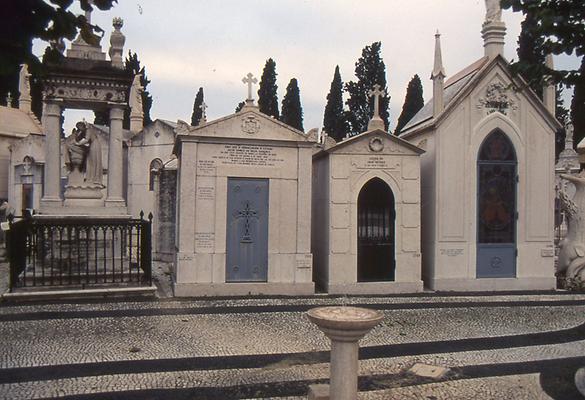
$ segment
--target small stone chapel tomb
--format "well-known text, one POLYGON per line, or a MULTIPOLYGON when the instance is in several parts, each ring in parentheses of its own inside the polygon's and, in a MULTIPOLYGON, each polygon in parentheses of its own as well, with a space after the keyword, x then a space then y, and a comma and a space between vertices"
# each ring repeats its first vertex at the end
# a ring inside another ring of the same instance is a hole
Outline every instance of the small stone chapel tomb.
POLYGON ((312 270, 312 257, 310 247, 311 189, 311 157, 315 139, 260 112, 251 99, 251 84, 255 81, 250 74, 244 80, 249 86, 247 103, 240 112, 193 127, 179 121, 174 151, 178 158, 177 219, 176 256, 173 273, 174 293, 178 296, 269 294, 305 295, 313 293, 312 270))
MULTIPOLYGON (((313 202, 312 249, 314 256, 314 277, 316 284, 331 293, 340 294, 375 294, 422 291, 420 240, 420 156, 423 151, 410 143, 386 132, 382 121, 375 112, 376 116, 369 122, 368 131, 331 146, 325 141, 324 148, 313 155, 313 202)), ((376 97, 382 93, 378 85, 371 93, 376 97)))
POLYGON ((423 147, 426 152, 421 158, 422 178, 423 278, 430 289, 464 291, 531 290, 552 290, 556 285, 553 262, 555 132, 561 127, 554 116, 554 85, 546 85, 542 102, 521 78, 512 74, 509 64, 503 56, 505 25, 501 20, 500 2, 486 1, 487 11, 482 30, 485 52, 483 57, 444 82, 445 74, 441 58, 440 35, 435 36, 435 62, 431 78, 433 82, 433 97, 403 129, 400 137, 423 147))

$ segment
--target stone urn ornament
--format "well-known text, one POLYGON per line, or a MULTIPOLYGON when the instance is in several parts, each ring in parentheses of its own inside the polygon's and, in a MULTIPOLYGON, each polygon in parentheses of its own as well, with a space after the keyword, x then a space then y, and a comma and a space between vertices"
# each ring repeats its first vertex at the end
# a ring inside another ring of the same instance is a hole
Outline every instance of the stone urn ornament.
POLYGON ((560 177, 573 183, 576 190, 572 199, 569 199, 567 194, 563 191, 559 191, 559 198, 561 206, 561 210, 565 213, 567 219, 568 229, 567 236, 559 243, 560 249, 557 267, 557 274, 564 274, 568 284, 573 284, 577 283, 582 285, 585 281, 585 170, 576 175, 561 174, 560 177))

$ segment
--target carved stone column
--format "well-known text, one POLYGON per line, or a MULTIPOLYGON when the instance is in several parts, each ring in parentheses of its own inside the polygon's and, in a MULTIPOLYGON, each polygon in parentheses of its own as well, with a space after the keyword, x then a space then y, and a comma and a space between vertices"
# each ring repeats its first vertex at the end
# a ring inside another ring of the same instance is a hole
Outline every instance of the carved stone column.
POLYGON ((61 151, 60 147, 61 125, 62 107, 59 101, 46 100, 44 104, 43 119, 43 127, 45 134, 45 159, 44 182, 44 195, 41 201, 41 208, 60 207, 62 204, 60 193, 61 167, 61 151))
POLYGON ((124 110, 124 105, 113 105, 110 109, 110 132, 109 139, 108 162, 107 192, 106 207, 125 207, 125 201, 123 197, 123 130, 122 126, 124 110))

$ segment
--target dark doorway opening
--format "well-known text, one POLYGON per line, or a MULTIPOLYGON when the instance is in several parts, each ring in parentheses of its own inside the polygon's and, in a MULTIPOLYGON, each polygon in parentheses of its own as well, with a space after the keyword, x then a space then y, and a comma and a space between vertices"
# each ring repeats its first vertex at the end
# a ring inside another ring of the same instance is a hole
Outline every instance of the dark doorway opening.
POLYGON ((379 281, 393 281, 395 277, 395 200, 391 189, 385 182, 378 178, 373 178, 364 185, 358 197, 358 282, 379 281))

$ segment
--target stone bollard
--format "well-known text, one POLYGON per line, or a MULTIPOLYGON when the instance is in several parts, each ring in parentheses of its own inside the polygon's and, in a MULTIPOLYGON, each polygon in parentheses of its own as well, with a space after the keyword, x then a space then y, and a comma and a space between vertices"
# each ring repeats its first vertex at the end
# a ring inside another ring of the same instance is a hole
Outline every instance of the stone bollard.
POLYGON ((378 311, 363 308, 339 306, 321 307, 312 309, 307 312, 309 320, 315 323, 324 334, 331 339, 330 382, 329 398, 336 400, 356 400, 358 388, 358 341, 383 320, 383 314, 378 311))

